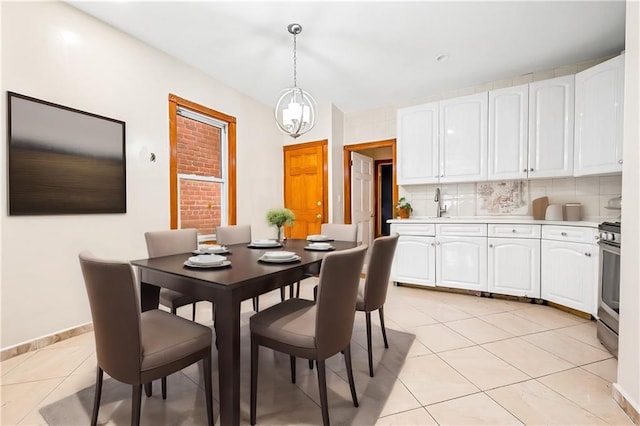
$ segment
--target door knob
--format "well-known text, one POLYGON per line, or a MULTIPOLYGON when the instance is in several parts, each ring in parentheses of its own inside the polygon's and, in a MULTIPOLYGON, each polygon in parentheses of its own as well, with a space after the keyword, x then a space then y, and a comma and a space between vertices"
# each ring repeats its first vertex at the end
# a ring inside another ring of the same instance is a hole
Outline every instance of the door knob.
POLYGON ((320 206, 322 205, 322 202, 321 201, 317 201, 317 205, 320 206))

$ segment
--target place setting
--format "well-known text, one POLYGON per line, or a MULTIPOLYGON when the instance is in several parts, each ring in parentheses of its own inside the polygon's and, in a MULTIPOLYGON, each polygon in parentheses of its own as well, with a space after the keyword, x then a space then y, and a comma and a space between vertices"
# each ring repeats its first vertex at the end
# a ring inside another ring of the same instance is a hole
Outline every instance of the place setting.
POLYGON ((202 245, 196 250, 192 251, 192 254, 196 255, 200 255, 217 254, 217 255, 224 254, 229 254, 227 247, 222 245, 215 245, 205 244, 207 245, 202 245))
POLYGON ((193 268, 221 268, 230 266, 231 262, 224 256, 213 254, 207 254, 205 255, 200 255, 189 257, 184 263, 185 266, 193 268))
POLYGON ((298 261, 302 258, 295 253, 288 251, 270 251, 264 253, 257 261, 268 263, 289 263, 298 261))
POLYGON ((318 251, 330 251, 335 250, 335 247, 328 242, 308 242, 308 243, 304 248, 305 250, 318 251))
POLYGON ((321 234, 313 234, 307 236, 306 240, 310 242, 328 242, 335 241, 329 237, 329 236, 321 234))
POLYGON ((271 239, 262 239, 258 240, 252 240, 247 246, 247 247, 252 248, 262 248, 260 249, 269 248, 277 248, 282 247, 282 243, 278 242, 277 240, 271 239))

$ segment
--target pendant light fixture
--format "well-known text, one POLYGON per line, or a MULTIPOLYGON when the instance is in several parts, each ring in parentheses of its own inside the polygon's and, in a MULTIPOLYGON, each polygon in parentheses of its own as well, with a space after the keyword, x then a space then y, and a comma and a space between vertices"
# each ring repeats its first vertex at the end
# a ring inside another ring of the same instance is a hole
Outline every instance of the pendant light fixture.
POLYGON ((274 110, 274 115, 278 126, 280 130, 292 137, 296 138, 312 129, 315 124, 317 106, 316 102, 310 94, 297 86, 297 71, 296 36, 301 33, 303 27, 299 24, 293 23, 287 26, 289 33, 293 34, 293 87, 287 88, 281 91, 274 110))

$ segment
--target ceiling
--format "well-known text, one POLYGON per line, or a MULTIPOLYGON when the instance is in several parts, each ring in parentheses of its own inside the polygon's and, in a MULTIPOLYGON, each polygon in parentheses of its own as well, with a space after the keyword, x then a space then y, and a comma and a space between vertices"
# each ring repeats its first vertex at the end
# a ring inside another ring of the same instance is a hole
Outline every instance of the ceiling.
POLYGON ((287 32, 287 25, 294 22, 303 25, 303 30, 297 39, 298 86, 310 92, 320 104, 330 103, 346 113, 395 104, 407 104, 414 100, 449 91, 616 54, 624 49, 625 4, 623 0, 593 1, 471 1, 334 1, 258 2, 236 1, 122 1, 69 1, 71 5, 203 71, 218 80, 268 105, 274 104, 281 89, 293 86, 293 36, 287 32), (448 59, 437 62, 438 55, 447 55, 448 59))

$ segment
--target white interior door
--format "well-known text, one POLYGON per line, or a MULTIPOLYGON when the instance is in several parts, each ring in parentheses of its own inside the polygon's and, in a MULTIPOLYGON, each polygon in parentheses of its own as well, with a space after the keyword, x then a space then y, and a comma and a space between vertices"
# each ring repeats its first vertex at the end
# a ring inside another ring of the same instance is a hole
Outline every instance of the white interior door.
POLYGON ((351 198, 352 222, 358 225, 358 240, 366 244, 371 245, 373 238, 373 221, 374 217, 373 206, 373 168, 374 162, 372 158, 352 151, 351 156, 352 181, 351 184, 352 191, 351 198))

